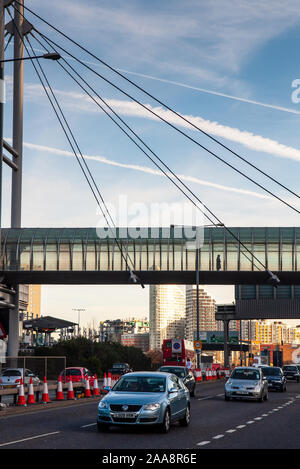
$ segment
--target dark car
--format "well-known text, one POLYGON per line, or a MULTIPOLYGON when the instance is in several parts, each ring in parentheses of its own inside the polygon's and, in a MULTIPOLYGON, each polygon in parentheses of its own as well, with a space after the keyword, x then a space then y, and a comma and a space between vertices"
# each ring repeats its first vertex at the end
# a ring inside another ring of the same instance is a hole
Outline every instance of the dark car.
POLYGON ((133 371, 128 363, 117 363, 113 364, 111 369, 110 369, 107 371, 111 373, 111 375, 120 375, 120 376, 133 371))
POLYGON ((184 384, 188 389, 191 397, 195 397, 195 391, 196 383, 195 378, 192 372, 188 368, 181 366, 166 366, 168 365, 160 367, 158 371, 163 372, 172 373, 181 378, 184 384))
POLYGON ((268 388, 272 390, 286 391, 286 385, 287 381, 286 378, 283 373, 282 369, 279 367, 266 366, 262 366, 261 368, 263 375, 267 378, 268 384, 268 388))
POLYGON ((300 380, 300 373, 297 366, 295 365, 287 365, 283 366, 283 372, 287 380, 289 379, 292 380, 296 380, 298 384, 300 380))

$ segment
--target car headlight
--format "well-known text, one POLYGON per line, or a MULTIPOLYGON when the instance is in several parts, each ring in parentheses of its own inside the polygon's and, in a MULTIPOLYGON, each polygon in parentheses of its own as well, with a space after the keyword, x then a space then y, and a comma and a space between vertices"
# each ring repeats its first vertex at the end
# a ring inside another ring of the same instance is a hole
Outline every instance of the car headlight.
POLYGON ((148 410, 153 411, 158 410, 160 408, 160 404, 158 403, 151 403, 153 404, 148 404, 144 405, 144 410, 148 410))
POLYGON ((100 408, 98 409, 106 409, 108 408, 108 404, 107 401, 103 400, 101 400, 98 407, 100 408))

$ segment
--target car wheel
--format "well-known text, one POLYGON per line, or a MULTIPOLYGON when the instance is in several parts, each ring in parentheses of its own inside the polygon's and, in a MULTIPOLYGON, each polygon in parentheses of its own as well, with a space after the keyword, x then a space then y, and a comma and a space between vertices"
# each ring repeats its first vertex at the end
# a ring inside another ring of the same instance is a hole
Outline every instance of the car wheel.
POLYGON ((264 400, 267 401, 268 399, 268 393, 267 391, 264 397, 264 400))
POLYGON ((105 432, 109 430, 109 425, 101 422, 97 422, 97 428, 99 432, 105 432))
POLYGON ((225 394, 224 396, 225 400, 225 401, 229 401, 230 399, 230 397, 225 394))
POLYGON ((168 408, 165 412, 163 422, 161 426, 161 429, 162 433, 168 433, 170 429, 170 412, 168 408))
POLYGON ((262 391, 260 398, 259 396, 258 401, 259 402, 263 402, 264 400, 264 395, 262 391))
POLYGON ((183 426, 187 427, 190 423, 190 409, 189 404, 186 408, 186 412, 184 418, 179 420, 180 425, 183 426))
POLYGON ((190 393, 191 398, 192 397, 195 397, 195 385, 190 393))

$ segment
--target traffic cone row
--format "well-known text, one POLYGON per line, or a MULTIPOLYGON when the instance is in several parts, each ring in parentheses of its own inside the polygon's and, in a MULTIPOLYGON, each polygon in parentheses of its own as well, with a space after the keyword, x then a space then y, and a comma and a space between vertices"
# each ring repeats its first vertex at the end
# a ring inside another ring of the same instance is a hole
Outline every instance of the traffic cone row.
POLYGON ((196 382, 201 382, 202 380, 202 373, 201 369, 199 369, 197 368, 195 372, 195 373, 196 382))

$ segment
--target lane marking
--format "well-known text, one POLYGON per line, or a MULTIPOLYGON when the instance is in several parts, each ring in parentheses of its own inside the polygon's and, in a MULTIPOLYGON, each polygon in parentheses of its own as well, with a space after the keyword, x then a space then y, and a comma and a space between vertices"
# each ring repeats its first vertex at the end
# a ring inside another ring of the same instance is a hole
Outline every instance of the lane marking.
POLYGON ((88 424, 80 427, 80 428, 84 428, 92 426, 97 425, 97 423, 91 423, 93 424, 88 424))
POLYGON ((245 425, 239 425, 235 428, 240 429, 244 428, 247 426, 245 425))
POLYGON ((245 422, 248 424, 256 423, 254 421, 254 420, 250 420, 250 421, 245 422))
POLYGON ((214 436, 213 439, 219 439, 225 436, 223 434, 219 434, 219 435, 214 436))
POLYGON ((262 414, 262 417, 267 417, 269 415, 267 414, 262 414))
POLYGON ((257 417, 255 418, 253 419, 255 420, 262 420, 262 417, 257 417))
POLYGON ((201 441, 203 442, 197 443, 198 446, 202 446, 206 445, 210 443, 210 441, 201 441))
POLYGON ((209 397, 198 398, 197 400, 199 401, 209 399, 215 397, 213 396, 207 396, 209 397))
POLYGON ((227 430, 226 433, 231 433, 236 432, 236 429, 229 429, 231 430, 227 430))
POLYGON ((55 431, 57 432, 53 432, 40 435, 19 440, 11 441, 13 442, 2 443, 1 442, 0 447, 14 444, 31 440, 48 436, 61 433, 59 432, 61 431, 55 431))

